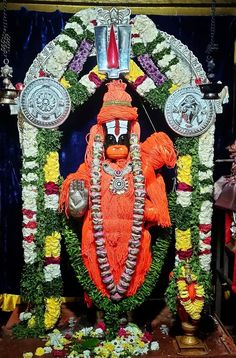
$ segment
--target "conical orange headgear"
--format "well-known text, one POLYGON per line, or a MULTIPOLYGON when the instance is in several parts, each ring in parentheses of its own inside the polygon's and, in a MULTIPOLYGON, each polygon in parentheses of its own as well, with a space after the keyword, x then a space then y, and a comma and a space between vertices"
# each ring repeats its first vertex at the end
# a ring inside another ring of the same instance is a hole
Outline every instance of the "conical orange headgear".
POLYGON ((105 94, 103 100, 103 105, 98 115, 97 116, 97 120, 98 124, 102 124, 110 121, 116 119, 121 119, 131 121, 136 121, 138 116, 136 107, 132 107, 131 102, 132 101, 131 97, 125 90, 127 85, 120 80, 114 80, 107 84, 108 90, 105 94))

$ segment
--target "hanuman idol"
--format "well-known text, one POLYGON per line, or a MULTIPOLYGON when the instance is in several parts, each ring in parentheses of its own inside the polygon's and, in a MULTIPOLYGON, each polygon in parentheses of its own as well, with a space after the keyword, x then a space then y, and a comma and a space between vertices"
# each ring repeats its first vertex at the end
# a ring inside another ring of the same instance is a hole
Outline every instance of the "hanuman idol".
POLYGON ((131 103, 131 97, 126 91, 126 84, 119 80, 114 80, 107 84, 108 91, 104 94, 103 105, 97 117, 97 124, 91 128, 84 161, 75 173, 69 175, 63 183, 60 198, 60 209, 69 217, 79 218, 83 217, 82 238, 82 259, 90 277, 102 294, 114 301, 119 301, 123 298, 134 295, 143 283, 152 262, 150 227, 156 225, 163 227, 167 227, 171 225, 168 209, 168 204, 163 176, 155 172, 163 166, 174 167, 176 162, 176 155, 172 141, 164 132, 153 133, 144 143, 140 143, 140 129, 137 110, 131 103))

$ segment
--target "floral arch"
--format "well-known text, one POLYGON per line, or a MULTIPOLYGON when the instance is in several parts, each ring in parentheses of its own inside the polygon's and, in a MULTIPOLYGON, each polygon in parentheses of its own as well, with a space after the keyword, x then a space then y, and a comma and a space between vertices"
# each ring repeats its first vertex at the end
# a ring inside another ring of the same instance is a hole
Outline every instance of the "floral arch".
MULTIPOLYGON (((23 156, 22 184, 23 212, 23 244, 25 265, 22 278, 22 298, 32 305, 31 316, 15 329, 18 336, 37 336, 55 325, 60 313, 62 286, 60 266, 60 243, 62 230, 64 231, 67 248, 78 278, 94 302, 107 313, 107 319, 112 325, 120 312, 133 308, 142 302, 151 292, 156 283, 169 243, 162 238, 153 248, 154 258, 150 271, 144 284, 137 294, 115 305, 105 298, 96 290, 83 265, 77 239, 64 220, 62 223, 57 211, 59 187, 61 180, 59 168, 58 153, 60 146, 60 132, 56 130, 38 129, 24 121, 23 115, 19 113, 19 132, 23 156)), ((177 191, 171 194, 169 202, 172 221, 175 228, 176 246, 176 263, 166 296, 171 310, 176 313, 176 292, 179 291, 180 299, 186 310, 193 319, 199 319, 204 304, 209 303, 211 282, 210 266, 211 258, 211 227, 212 207, 214 124, 205 133, 198 137, 190 138, 182 137, 177 139, 175 144, 179 155, 177 165, 177 191), (185 259, 190 262, 195 279, 197 296, 195 300, 183 300, 188 293, 183 283, 185 259)), ((146 15, 138 15, 131 20, 132 30, 132 57, 130 71, 125 77, 142 97, 154 108, 164 109, 165 103, 169 95, 184 85, 195 85, 194 79, 200 78, 205 82, 206 76, 201 65, 191 51, 173 36, 158 30, 153 22, 146 15)), ((95 54, 93 29, 96 24, 97 9, 86 9, 75 14, 67 23, 62 33, 49 43, 35 59, 25 76, 25 84, 45 74, 58 80, 67 88, 74 108, 83 104, 102 84, 105 79, 104 75, 99 74, 96 67, 81 78, 80 73, 88 57, 95 54)), ((221 106, 220 102, 216 100, 218 111, 221 106)))

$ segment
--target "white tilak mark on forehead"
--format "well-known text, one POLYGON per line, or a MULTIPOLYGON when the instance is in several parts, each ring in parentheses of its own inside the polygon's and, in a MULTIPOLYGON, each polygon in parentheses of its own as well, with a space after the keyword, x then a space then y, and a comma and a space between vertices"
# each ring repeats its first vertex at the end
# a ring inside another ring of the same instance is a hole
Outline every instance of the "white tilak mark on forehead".
POLYGON ((128 121, 126 120, 117 120, 119 125, 119 135, 116 135, 115 132, 116 124, 116 120, 109 122, 106 123, 107 134, 111 134, 115 136, 117 143, 119 138, 121 134, 127 134, 128 130, 128 121))

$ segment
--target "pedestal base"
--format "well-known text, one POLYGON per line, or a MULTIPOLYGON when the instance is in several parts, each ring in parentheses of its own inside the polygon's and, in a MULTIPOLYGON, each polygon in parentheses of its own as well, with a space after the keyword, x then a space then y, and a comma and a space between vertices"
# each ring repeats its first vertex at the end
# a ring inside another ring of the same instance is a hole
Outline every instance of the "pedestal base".
POLYGON ((188 344, 190 343, 189 341, 187 345, 185 342, 185 338, 190 338, 186 336, 176 336, 176 340, 174 341, 174 345, 177 353, 178 355, 189 356, 198 356, 205 355, 208 353, 208 349, 205 343, 200 340, 199 338, 195 338, 195 342, 191 343, 193 344, 188 344))

